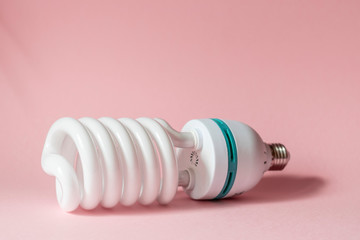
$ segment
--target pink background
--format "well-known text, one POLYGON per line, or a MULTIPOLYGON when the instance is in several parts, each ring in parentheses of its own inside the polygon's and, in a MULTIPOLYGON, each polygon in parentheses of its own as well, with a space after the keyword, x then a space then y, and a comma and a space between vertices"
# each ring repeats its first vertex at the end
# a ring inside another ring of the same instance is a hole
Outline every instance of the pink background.
POLYGON ((360 1, 176 1, 22 1, 0 0, 0 132, 1 136, 0 211, 0 239, 143 239, 270 239, 359 239, 360 203, 359 171, 360 99, 360 1), (57 119, 64 116, 79 117, 85 116, 138 117, 163 117, 179 130, 189 119, 214 117, 243 121, 254 127, 267 142, 283 142, 291 150, 292 159, 285 171, 268 173, 256 188, 244 195, 234 199, 215 202, 198 202, 190 200, 183 192, 179 192, 173 202, 165 207, 155 204, 148 207, 137 205, 130 208, 120 206, 110 210, 99 208, 93 211, 78 210, 69 214, 61 211, 56 202, 54 180, 41 171, 40 158, 45 137, 50 126, 57 119))

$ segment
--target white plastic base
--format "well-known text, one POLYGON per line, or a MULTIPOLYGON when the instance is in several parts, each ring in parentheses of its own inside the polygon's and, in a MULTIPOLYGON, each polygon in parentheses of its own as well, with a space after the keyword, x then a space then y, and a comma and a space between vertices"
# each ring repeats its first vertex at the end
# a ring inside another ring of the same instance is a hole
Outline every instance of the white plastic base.
MULTIPOLYGON (((187 132, 193 132, 197 139, 197 144, 196 149, 178 149, 177 156, 180 171, 187 170, 190 175, 190 183, 185 189, 186 193, 193 199, 212 199, 216 198, 223 188, 225 183, 228 169, 228 151, 223 133, 218 125, 211 119, 199 119, 190 121, 183 127, 182 131, 187 132)), ((271 164, 271 154, 270 150, 257 133, 257 132, 247 125, 238 121, 223 120, 230 129, 235 139, 237 150, 238 161, 235 181, 230 191, 225 197, 229 197, 247 191, 256 185, 261 178, 264 172, 268 170, 271 164)))

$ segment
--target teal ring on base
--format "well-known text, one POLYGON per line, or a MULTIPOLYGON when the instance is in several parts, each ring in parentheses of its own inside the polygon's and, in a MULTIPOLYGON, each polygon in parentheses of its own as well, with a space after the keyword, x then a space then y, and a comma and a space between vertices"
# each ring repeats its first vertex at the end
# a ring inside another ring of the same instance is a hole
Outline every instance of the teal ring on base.
POLYGON ((236 177, 237 167, 237 149, 235 139, 230 129, 225 122, 219 119, 210 119, 212 120, 218 125, 222 132, 224 136, 226 143, 228 155, 228 169, 226 179, 223 187, 221 191, 214 199, 219 199, 223 198, 228 194, 232 187, 234 183, 236 177))

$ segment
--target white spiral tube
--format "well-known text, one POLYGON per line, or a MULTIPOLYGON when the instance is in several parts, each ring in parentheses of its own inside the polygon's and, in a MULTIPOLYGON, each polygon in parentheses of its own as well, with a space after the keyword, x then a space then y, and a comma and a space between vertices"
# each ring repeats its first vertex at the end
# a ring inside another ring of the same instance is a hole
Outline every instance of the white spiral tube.
POLYGON ((118 120, 110 118, 102 118, 98 120, 91 118, 82 118, 78 120, 70 118, 61 118, 54 123, 48 133, 43 151, 41 164, 44 171, 56 178, 56 189, 58 202, 64 211, 72 211, 80 205, 85 209, 93 209, 99 204, 109 208, 115 206, 119 201, 124 205, 133 205, 138 199, 141 204, 150 204, 157 199, 159 203, 166 204, 172 200, 178 187, 178 168, 173 147, 194 147, 194 137, 192 133, 178 132, 171 128, 168 123, 161 119, 140 118, 136 120, 124 118, 118 120))

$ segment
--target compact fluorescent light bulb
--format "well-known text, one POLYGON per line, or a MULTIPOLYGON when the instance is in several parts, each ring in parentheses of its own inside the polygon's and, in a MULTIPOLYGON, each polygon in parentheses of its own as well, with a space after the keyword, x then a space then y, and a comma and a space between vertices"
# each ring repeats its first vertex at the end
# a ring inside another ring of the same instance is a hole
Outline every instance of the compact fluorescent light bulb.
POLYGON ((247 191, 256 185, 262 177, 263 173, 269 170, 283 170, 290 158, 290 154, 282 144, 265 144, 255 130, 243 123, 229 120, 211 119, 198 119, 189 121, 180 132, 175 131, 167 122, 161 119, 140 118, 135 120, 127 118, 116 119, 110 118, 101 118, 97 120, 92 118, 82 118, 78 120, 70 118, 61 118, 54 123, 50 129, 44 146, 41 163, 43 170, 48 174, 56 177, 56 189, 57 197, 60 207, 66 211, 74 211, 80 204, 83 209, 94 209, 99 203, 105 207, 110 208, 119 203, 128 206, 138 201, 143 205, 151 204, 156 200, 162 204, 167 204, 172 200, 177 190, 178 186, 182 186, 187 194, 193 199, 218 199, 230 197, 247 191))

